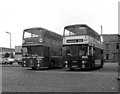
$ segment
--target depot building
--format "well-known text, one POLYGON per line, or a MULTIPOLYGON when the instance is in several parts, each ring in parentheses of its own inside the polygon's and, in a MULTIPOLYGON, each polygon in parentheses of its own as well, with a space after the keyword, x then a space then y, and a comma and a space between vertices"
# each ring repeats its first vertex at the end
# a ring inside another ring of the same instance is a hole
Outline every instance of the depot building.
POLYGON ((117 62, 115 63, 119 62, 120 62, 120 35, 116 34, 103 34, 104 43, 103 41, 104 45, 104 58, 106 62, 114 62, 112 63, 117 62))

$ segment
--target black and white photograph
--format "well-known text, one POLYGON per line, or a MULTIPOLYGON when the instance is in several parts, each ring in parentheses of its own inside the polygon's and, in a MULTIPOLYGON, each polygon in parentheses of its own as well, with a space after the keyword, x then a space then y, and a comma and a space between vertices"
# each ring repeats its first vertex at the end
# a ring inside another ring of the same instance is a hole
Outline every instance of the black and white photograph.
POLYGON ((41 94, 48 93, 55 94, 59 93, 66 94, 103 94, 118 94, 120 91, 120 53, 120 26, 119 28, 120 20, 120 4, 119 0, 1 0, 0 3, 0 66, 0 93, 5 94, 41 94))

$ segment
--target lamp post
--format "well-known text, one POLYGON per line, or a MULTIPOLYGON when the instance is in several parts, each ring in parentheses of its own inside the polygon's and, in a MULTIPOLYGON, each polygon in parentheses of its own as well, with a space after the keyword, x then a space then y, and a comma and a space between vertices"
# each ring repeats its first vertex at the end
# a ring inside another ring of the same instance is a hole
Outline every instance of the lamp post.
POLYGON ((103 39, 103 34, 102 36, 103 32, 103 29, 101 24, 100 28, 101 26, 101 42, 105 41, 103 39))
POLYGON ((11 33, 9 32, 5 32, 8 33, 10 36, 10 50, 11 48, 11 33))

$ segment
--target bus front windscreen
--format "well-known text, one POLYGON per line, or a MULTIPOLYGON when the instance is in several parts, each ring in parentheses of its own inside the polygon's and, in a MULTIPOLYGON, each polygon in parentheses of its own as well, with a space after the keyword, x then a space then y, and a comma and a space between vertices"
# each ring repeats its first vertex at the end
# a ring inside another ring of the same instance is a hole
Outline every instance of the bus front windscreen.
POLYGON ((87 47, 89 46, 85 45, 81 45, 79 46, 68 46, 64 47, 66 48, 65 52, 66 50, 65 55, 68 56, 86 56, 87 54, 87 47))
POLYGON ((43 54, 44 48, 41 46, 29 46, 27 47, 23 47, 23 56, 43 56, 43 54))

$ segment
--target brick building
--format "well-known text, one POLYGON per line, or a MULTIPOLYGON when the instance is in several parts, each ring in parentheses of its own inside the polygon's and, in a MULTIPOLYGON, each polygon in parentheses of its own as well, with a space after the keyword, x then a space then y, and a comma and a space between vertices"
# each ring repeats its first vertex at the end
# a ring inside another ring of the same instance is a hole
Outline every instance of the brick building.
POLYGON ((104 59, 109 62, 116 62, 120 61, 120 35, 116 34, 103 34, 104 44, 104 59))

